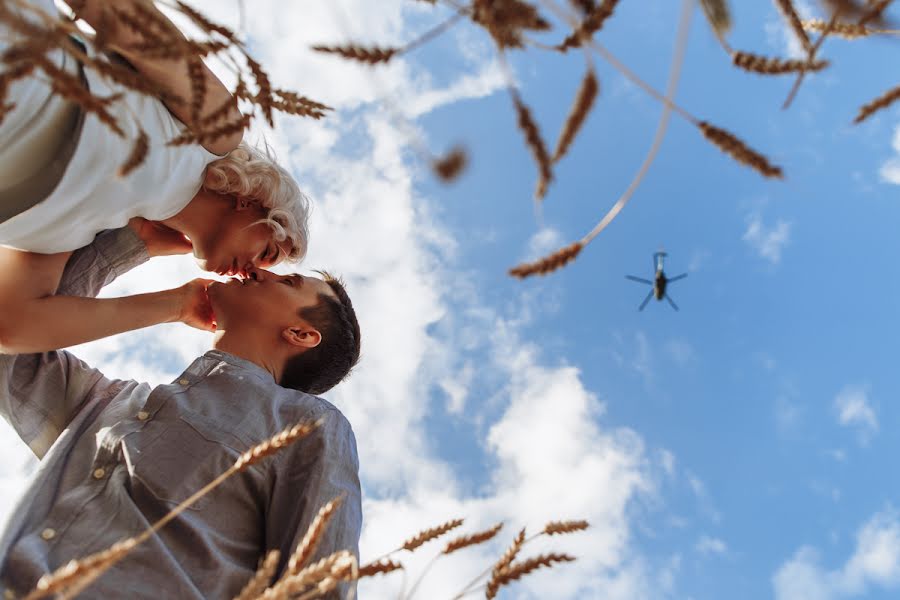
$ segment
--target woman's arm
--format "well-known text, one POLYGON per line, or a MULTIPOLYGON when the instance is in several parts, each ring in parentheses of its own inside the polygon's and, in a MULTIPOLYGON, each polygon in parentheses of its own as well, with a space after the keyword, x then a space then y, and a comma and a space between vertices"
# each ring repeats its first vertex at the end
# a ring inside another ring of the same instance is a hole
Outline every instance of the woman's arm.
POLYGON ((54 295, 69 254, 42 255, 0 247, 0 353, 11 354, 42 352, 78 344, 160 323, 180 321, 201 329, 214 330, 213 318, 206 294, 208 280, 196 279, 180 287, 164 291, 117 298, 89 298, 54 295))
MULTIPOLYGON (((87 22, 96 31, 105 35, 106 43, 112 46, 143 75, 184 102, 170 102, 166 104, 167 108, 186 125, 192 126, 192 107, 194 91, 189 74, 189 60, 185 58, 174 59, 158 58, 148 58, 131 49, 147 42, 144 36, 118 21, 112 11, 106 9, 111 6, 136 14, 131 7, 137 3, 151 11, 161 23, 165 23, 171 30, 171 35, 184 37, 173 23, 158 10, 151 0, 84 0, 78 3, 77 16, 87 22)), ((205 88, 199 114, 201 120, 230 101, 232 106, 222 122, 235 123, 242 118, 236 101, 226 87, 198 57, 196 62, 201 68, 205 88)), ((240 130, 203 145, 206 149, 218 155, 223 155, 236 148, 242 139, 244 131, 240 130)))

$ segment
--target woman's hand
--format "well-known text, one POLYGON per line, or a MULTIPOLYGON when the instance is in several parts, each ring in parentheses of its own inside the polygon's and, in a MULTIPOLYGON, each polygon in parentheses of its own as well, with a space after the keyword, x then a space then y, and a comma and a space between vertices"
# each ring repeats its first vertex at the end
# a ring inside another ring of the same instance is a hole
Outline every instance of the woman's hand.
POLYGON ((141 217, 135 217, 129 221, 128 226, 134 230, 137 235, 144 243, 150 257, 184 254, 192 252, 193 248, 190 240, 181 233, 158 222, 145 219, 141 217))
POLYGON ((207 292, 207 287, 213 280, 197 278, 175 289, 180 295, 181 307, 178 320, 190 326, 206 331, 214 332, 216 330, 215 317, 207 292))

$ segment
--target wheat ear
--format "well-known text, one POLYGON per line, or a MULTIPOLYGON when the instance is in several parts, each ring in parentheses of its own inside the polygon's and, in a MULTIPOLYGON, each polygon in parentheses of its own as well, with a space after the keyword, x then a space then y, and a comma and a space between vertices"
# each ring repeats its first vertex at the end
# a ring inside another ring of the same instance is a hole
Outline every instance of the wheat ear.
POLYGON ((252 600, 256 598, 267 588, 272 577, 277 567, 280 556, 279 550, 270 550, 261 562, 259 567, 256 572, 251 578, 242 590, 233 600, 252 600))
POLYGON ((861 107, 853 122, 857 124, 865 120, 877 112, 889 106, 900 98, 900 84, 861 107))
POLYGON ((291 574, 298 573, 313 555, 331 519, 342 503, 343 497, 338 496, 321 507, 289 561, 286 573, 291 574))
POLYGON ((780 167, 772 165, 765 156, 753 150, 733 134, 723 129, 714 126, 704 121, 699 123, 698 126, 705 138, 739 162, 754 169, 766 177, 775 178, 783 178, 783 173, 780 167))
POLYGON ((584 123, 598 95, 599 85, 594 70, 589 68, 582 81, 576 96, 571 110, 565 122, 556 146, 552 161, 557 162, 566 154, 574 139, 584 123))

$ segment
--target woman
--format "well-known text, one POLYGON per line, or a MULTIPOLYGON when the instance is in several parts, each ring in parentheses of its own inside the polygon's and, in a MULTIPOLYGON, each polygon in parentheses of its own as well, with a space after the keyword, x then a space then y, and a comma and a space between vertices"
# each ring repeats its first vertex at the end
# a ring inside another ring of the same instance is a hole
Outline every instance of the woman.
MULTIPOLYGON (((0 125, 0 267, 0 353, 38 352, 69 346, 176 318, 203 329, 214 329, 214 318, 206 308, 204 279, 165 292, 110 299, 77 298, 53 295, 71 251, 88 244, 99 231, 129 225, 140 233, 168 237, 168 253, 193 251, 200 268, 224 275, 238 275, 253 267, 270 267, 285 258, 299 260, 306 253, 308 202, 288 173, 267 156, 241 142, 242 129, 199 145, 166 146, 167 141, 185 132, 184 123, 202 119, 230 103, 225 122, 236 122, 241 116, 227 88, 203 65, 203 100, 192 107, 194 92, 185 59, 148 58, 134 50, 149 40, 118 20, 124 9, 136 4, 158 24, 171 23, 147 0, 88 0, 79 2, 77 15, 93 27, 138 73, 164 90, 163 98, 182 98, 183 102, 146 96, 128 89, 81 65, 60 48, 47 54, 49 66, 41 68, 79 78, 95 97, 122 96, 107 107, 125 135, 118 136, 94 114, 52 92, 45 77, 32 76, 11 84, 7 101, 15 104, 0 125), (116 174, 143 130, 151 144, 146 161, 123 178, 116 174)), ((37 23, 56 12, 52 0, 9 0, 3 7, 37 23)), ((17 43, 16 34, 1 30, 0 42, 8 47, 17 43)))

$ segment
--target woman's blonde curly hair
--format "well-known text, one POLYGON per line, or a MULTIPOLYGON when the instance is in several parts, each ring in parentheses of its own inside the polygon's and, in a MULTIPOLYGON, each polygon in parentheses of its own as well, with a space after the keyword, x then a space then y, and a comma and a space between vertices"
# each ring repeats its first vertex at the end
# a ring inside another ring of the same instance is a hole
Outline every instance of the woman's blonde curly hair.
POLYGON ((203 187, 212 192, 258 202, 267 212, 267 217, 261 220, 272 228, 276 242, 289 241, 291 248, 286 259, 297 262, 305 256, 308 244, 308 226, 310 203, 288 171, 277 164, 268 147, 264 152, 242 141, 237 147, 225 156, 210 163, 206 170, 203 187))

